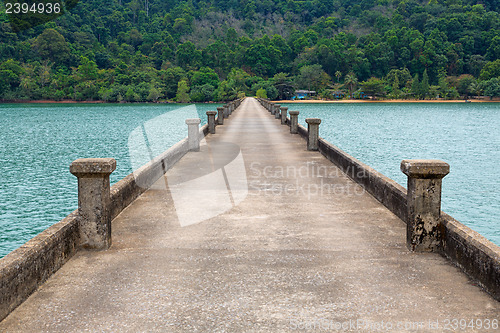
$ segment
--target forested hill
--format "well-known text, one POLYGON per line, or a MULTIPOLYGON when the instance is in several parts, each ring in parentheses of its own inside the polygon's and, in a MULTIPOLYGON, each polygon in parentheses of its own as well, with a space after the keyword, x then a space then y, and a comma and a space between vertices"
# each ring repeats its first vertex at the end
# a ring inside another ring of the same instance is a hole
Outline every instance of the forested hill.
POLYGON ((315 90, 323 98, 367 95, 397 98, 455 98, 459 95, 500 96, 500 2, 496 0, 307 0, 303 1, 285 0, 208 0, 204 1, 142 0, 81 0, 77 5, 55 20, 17 33, 13 32, 3 6, 0 18, 0 100, 65 99, 119 101, 152 101, 165 100, 192 101, 229 100, 243 94, 265 96, 272 98, 289 98, 295 89, 315 90))

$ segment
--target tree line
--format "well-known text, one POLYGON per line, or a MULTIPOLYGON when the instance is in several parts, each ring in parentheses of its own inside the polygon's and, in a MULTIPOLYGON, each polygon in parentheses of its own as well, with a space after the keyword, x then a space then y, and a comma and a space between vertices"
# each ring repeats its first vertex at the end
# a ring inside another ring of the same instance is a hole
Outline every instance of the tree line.
POLYGON ((7 100, 66 99, 140 102, 169 100, 183 102, 226 101, 245 95, 257 95, 275 99, 289 99, 296 89, 314 90, 321 98, 448 98, 479 96, 500 97, 500 15, 497 1, 449 0, 346 0, 276 1, 226 0, 222 1, 90 0, 82 2, 55 20, 17 32, 5 14, 0 14, 0 99, 7 100))

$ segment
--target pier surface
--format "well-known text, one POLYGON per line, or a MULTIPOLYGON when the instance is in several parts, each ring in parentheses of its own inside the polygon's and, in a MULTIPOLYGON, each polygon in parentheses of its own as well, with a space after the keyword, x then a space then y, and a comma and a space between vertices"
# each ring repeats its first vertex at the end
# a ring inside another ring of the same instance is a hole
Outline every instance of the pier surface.
POLYGON ((408 252, 405 243, 406 225, 358 185, 352 181, 319 153, 306 150, 306 143, 300 136, 292 134, 253 99, 247 98, 237 110, 202 143, 201 152, 190 152, 150 189, 135 201, 113 221, 113 244, 109 250, 100 252, 80 251, 25 302, 0 323, 0 332, 264 332, 315 331, 374 332, 378 331, 411 332, 492 332, 497 330, 484 324, 500 318, 500 305, 450 262, 438 254, 408 252), (465 320, 469 326, 454 331, 454 320, 465 320), (195 182, 202 177, 203 184, 195 182))

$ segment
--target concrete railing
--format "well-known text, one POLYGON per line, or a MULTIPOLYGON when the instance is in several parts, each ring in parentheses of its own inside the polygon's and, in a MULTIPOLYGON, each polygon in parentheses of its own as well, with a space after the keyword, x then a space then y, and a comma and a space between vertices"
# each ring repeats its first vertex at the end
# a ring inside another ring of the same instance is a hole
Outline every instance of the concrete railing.
MULTIPOLYGON (((401 170, 408 175, 408 185, 409 191, 394 181, 348 154, 324 139, 318 136, 317 143, 319 152, 336 165, 348 176, 360 185, 398 217, 407 224, 407 247, 412 251, 433 251, 441 254, 449 259, 496 299, 500 301, 500 247, 441 211, 440 207, 441 199, 441 179, 449 172, 449 166, 442 161, 426 160, 404 160, 401 165, 401 170)), ((303 126, 299 124, 296 132, 307 141, 314 140, 316 133, 311 133, 303 126)), ((270 111, 275 107, 267 100, 258 99, 262 106, 270 111)), ((298 112, 290 111, 291 117, 298 116, 298 112)), ((289 126, 294 122, 290 117, 289 126)), ((306 120, 310 125, 312 120, 306 120)))
MULTIPOLYGON (((78 177, 79 208, 57 223, 48 228, 0 260, 0 322, 4 318, 25 300, 44 282, 61 267, 80 249, 106 249, 111 245, 112 237, 111 221, 161 177, 189 151, 196 151, 201 138, 209 134, 209 125, 206 124, 199 129, 199 119, 195 120, 187 120, 189 135, 149 162, 110 187, 109 182, 109 175, 114 169, 115 163, 114 159, 84 159, 73 161, 70 171, 78 177)), ((241 103, 240 99, 227 104, 233 112, 241 103)))

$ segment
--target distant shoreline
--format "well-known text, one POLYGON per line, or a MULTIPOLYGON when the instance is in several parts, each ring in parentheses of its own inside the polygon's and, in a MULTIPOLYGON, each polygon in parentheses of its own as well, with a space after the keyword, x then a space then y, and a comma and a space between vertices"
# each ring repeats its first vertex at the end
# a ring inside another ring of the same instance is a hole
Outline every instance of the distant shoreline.
POLYGON ((200 104, 220 104, 225 102, 200 102, 186 103, 168 102, 164 101, 160 102, 108 102, 100 100, 92 101, 86 101, 64 100, 60 101, 48 100, 15 100, 11 101, 0 101, 0 104, 195 104, 193 103, 200 104))

